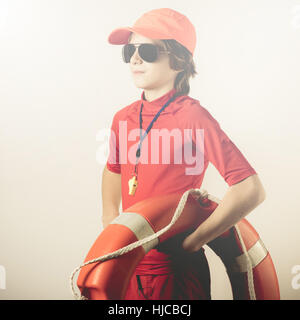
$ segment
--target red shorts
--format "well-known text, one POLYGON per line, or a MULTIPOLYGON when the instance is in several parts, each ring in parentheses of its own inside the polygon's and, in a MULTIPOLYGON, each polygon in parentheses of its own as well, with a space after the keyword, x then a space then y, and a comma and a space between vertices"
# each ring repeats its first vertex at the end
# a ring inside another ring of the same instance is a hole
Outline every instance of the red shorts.
POLYGON ((158 251, 156 248, 149 251, 137 267, 131 278, 124 300, 211 300, 210 289, 210 273, 206 257, 203 249, 193 253, 189 253, 183 250, 170 252, 158 251))

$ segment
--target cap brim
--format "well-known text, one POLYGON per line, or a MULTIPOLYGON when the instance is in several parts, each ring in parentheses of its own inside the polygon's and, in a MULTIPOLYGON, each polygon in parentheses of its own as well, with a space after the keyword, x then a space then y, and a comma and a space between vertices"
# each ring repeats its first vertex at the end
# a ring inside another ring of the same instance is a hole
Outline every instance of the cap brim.
POLYGON ((126 44, 128 43, 128 39, 131 33, 136 33, 149 38, 154 39, 169 39, 171 38, 167 35, 166 35, 159 30, 159 31, 151 29, 146 28, 128 27, 122 27, 124 28, 119 28, 112 31, 109 36, 108 38, 108 42, 112 44, 126 44))
POLYGON ((112 31, 109 36, 108 38, 108 42, 112 44, 124 44, 128 43, 128 39, 131 33, 135 31, 130 27, 122 27, 124 28, 119 28, 112 31))

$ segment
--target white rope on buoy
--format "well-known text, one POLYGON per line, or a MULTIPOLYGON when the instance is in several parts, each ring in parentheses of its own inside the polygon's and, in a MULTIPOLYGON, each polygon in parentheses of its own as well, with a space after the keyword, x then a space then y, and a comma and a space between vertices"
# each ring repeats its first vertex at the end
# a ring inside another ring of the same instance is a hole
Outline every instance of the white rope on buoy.
POLYGON ((252 262, 250 258, 250 256, 246 247, 239 229, 238 225, 236 225, 234 226, 237 232, 237 234, 242 246, 243 252, 245 255, 247 263, 247 276, 249 292, 250 300, 256 300, 256 295, 255 291, 253 275, 252 262))

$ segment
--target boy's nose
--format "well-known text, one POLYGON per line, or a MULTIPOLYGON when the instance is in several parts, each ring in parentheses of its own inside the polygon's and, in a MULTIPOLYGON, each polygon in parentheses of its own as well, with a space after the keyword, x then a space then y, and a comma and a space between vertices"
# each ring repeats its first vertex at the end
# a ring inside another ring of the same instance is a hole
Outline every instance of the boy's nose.
POLYGON ((140 57, 138 53, 138 49, 136 49, 133 55, 130 60, 130 63, 135 63, 133 64, 137 63, 141 63, 143 61, 140 57))

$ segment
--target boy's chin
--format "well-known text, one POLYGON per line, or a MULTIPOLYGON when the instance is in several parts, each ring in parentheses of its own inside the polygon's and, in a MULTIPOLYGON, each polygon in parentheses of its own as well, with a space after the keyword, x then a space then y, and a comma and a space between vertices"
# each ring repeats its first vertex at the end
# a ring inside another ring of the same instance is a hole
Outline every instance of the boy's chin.
POLYGON ((149 85, 138 83, 134 84, 137 86, 135 87, 145 90, 151 90, 155 88, 155 86, 149 85))
POLYGON ((134 81, 135 86, 138 88, 146 90, 148 90, 146 89, 150 90, 156 87, 153 83, 149 83, 144 81, 134 81))

